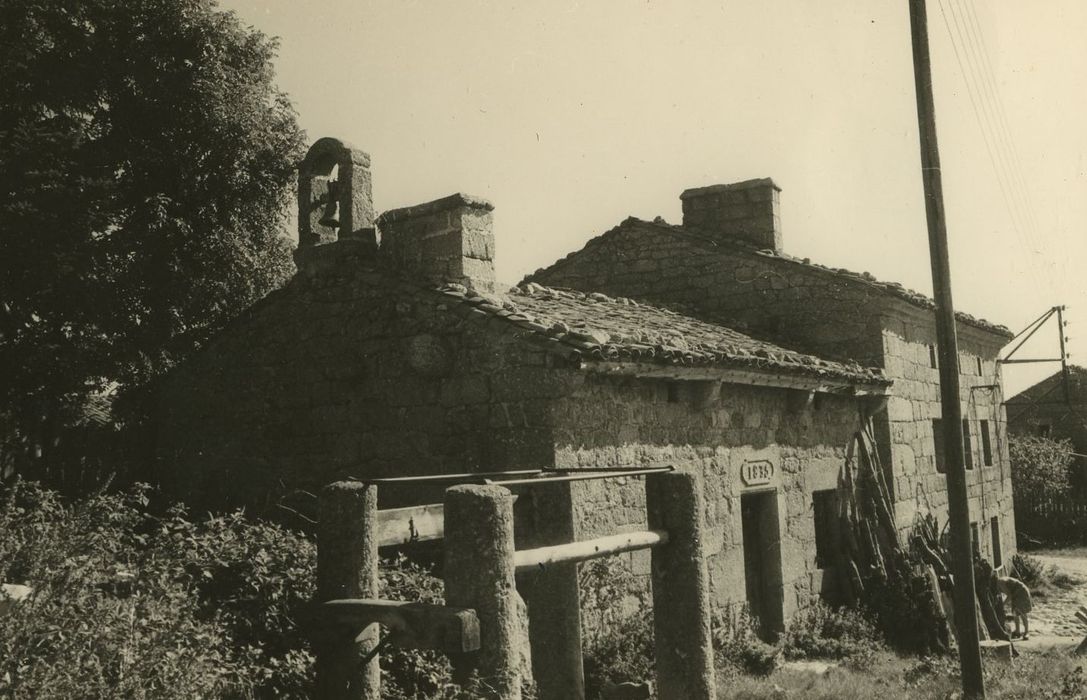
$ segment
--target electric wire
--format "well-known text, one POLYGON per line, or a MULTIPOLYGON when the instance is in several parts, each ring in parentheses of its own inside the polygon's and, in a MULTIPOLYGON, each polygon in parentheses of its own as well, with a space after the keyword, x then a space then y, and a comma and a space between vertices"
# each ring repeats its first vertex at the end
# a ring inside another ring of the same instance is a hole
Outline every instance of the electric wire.
MULTIPOLYGON (((970 47, 963 29, 963 22, 951 7, 951 19, 949 19, 950 0, 946 7, 943 0, 939 0, 941 14, 959 69, 967 88, 968 97, 992 167, 1011 226, 1016 236, 1029 252, 1037 249, 1030 237, 1029 217, 1022 203, 1026 195, 1016 196, 1017 183, 1009 172, 1017 170, 1006 165, 1008 156, 1000 150, 996 128, 991 127, 995 119, 985 107, 984 97, 976 75, 981 71, 974 66, 981 58, 967 53, 970 47), (956 29, 952 29, 953 21, 956 29)), ((1029 272, 1039 287, 1046 286, 1042 272, 1037 265, 1036 256, 1029 255, 1029 272)))

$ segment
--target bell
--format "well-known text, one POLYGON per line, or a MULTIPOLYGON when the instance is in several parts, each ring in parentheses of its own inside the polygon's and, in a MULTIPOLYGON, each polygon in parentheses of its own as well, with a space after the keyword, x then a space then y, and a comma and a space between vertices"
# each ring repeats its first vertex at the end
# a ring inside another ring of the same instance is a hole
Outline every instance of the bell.
POLYGON ((324 210, 318 222, 320 225, 332 228, 336 228, 340 226, 339 203, 339 184, 337 180, 332 180, 328 182, 327 199, 324 210))
POLYGON ((334 228, 340 226, 339 207, 339 202, 331 199, 325 206, 321 217, 318 223, 323 226, 334 228))

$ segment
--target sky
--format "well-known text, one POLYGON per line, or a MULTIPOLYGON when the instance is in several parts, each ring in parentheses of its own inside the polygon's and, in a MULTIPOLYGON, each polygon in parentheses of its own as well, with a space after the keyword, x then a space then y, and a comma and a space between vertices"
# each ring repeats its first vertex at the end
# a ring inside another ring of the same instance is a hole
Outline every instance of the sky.
MULTIPOLYGON (((246 23, 280 40, 277 85, 290 95, 310 139, 336 135, 371 154, 375 208, 380 211, 436 199, 459 190, 494 202, 497 276, 512 284, 631 216, 681 223, 680 193, 688 188, 769 176, 780 186, 784 252, 830 266, 862 271, 932 294, 921 178, 907 0, 743 0, 502 2, 417 0, 220 0, 246 23)), ((1079 363, 1077 339, 1087 353, 1087 97, 1086 3, 1081 0, 928 0, 938 138, 940 143, 955 308, 1019 330, 1054 304, 1066 304, 1071 360, 1079 363)), ((1004 368, 1008 396, 1058 369, 1055 365, 1017 365, 1004 368)), ((1052 357, 1057 351, 1057 326, 1052 322, 1016 356, 1052 357)))

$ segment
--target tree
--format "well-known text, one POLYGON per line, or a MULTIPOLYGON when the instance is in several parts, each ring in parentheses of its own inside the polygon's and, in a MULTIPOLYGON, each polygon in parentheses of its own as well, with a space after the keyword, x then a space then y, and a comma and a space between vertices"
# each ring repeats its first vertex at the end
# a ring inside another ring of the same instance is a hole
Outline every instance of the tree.
POLYGON ((92 392, 114 380, 137 387, 200 345, 219 326, 281 282, 290 271, 289 247, 281 235, 296 163, 305 141, 288 98, 274 87, 272 63, 277 44, 208 0, 5 0, 0 6, 0 265, 0 412, 13 422, 26 452, 47 453, 59 430, 92 392))
POLYGON ((1011 464, 1011 473, 1015 498, 1028 500, 1042 499, 1061 495, 1069 489, 1069 469, 1073 461, 1072 444, 1068 441, 1058 441, 1041 437, 1021 435, 1012 435, 1009 440, 1009 453, 1011 464))

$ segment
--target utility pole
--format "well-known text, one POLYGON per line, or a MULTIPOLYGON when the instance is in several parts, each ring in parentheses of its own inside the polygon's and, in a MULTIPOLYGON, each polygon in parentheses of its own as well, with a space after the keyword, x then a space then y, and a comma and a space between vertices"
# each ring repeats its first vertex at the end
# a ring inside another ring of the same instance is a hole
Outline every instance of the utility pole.
POLYGON ((970 700, 985 698, 975 601, 973 559, 964 455, 956 324, 952 296, 946 227, 932 87, 925 0, 909 0, 915 85, 920 138, 921 158, 935 304, 941 399, 951 544, 952 568, 954 579, 954 619, 958 632, 960 663, 964 697, 970 700))

